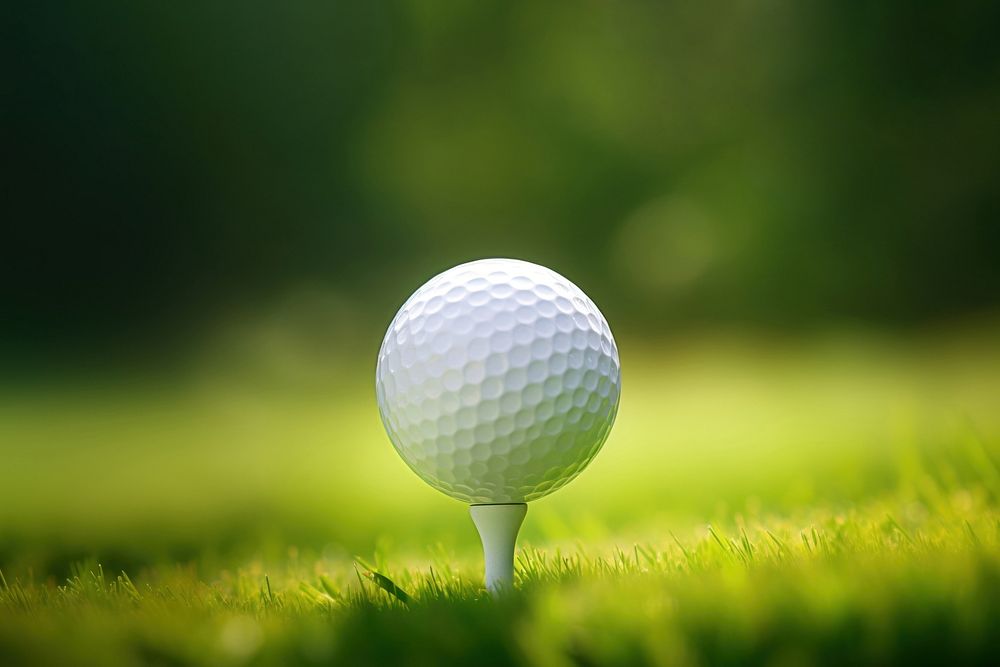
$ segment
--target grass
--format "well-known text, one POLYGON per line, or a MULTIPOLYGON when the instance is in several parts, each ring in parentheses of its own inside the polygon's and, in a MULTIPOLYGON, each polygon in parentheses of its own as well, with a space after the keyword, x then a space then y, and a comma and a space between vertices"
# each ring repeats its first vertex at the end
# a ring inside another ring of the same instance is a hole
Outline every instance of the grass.
POLYGON ((676 534, 667 528, 641 543, 523 547, 517 553, 517 591, 497 601, 481 590, 480 559, 439 555, 426 561, 379 553, 372 564, 291 553, 280 562, 250 561, 203 578, 196 565, 151 567, 137 573, 110 573, 97 563, 80 564, 64 583, 6 574, 0 582, 0 661, 4 664, 375 664, 858 664, 989 663, 1000 648, 1000 514, 983 489, 963 489, 948 495, 941 490, 934 504, 895 497, 844 511, 817 508, 794 516, 737 516, 725 523, 676 534))
POLYGON ((651 664, 701 665, 992 664, 1000 648, 1000 388, 1000 356, 990 332, 937 334, 905 341, 850 337, 798 342, 679 342, 659 349, 623 344, 625 391, 619 422, 606 448, 578 481, 530 507, 517 552, 515 592, 495 601, 482 590, 482 558, 465 508, 425 488, 396 458, 381 432, 370 394, 369 369, 339 368, 336 386, 290 391, 288 384, 229 379, 219 368, 170 387, 92 387, 0 394, 3 482, 0 486, 0 665, 78 665, 513 664, 556 665, 651 664))

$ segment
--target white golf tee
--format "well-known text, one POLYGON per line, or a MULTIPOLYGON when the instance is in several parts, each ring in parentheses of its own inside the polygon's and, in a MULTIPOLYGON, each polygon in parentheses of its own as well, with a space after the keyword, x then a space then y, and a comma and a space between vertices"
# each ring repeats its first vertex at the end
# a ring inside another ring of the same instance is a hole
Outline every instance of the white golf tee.
POLYGON ((482 541, 485 565, 485 586, 494 595, 498 595, 502 590, 513 590, 513 573, 515 544, 518 532, 527 511, 527 506, 524 502, 513 504, 482 504, 470 506, 470 513, 482 541))

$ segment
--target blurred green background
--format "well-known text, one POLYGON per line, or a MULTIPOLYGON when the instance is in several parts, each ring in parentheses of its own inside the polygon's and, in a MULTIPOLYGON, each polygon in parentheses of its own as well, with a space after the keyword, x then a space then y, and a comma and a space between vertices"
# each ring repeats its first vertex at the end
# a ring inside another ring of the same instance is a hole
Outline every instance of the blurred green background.
POLYGON ((5 10, 10 61, 0 113, 10 171, 6 185, 0 401, 0 561, 41 562, 52 569, 91 553, 127 565, 156 557, 287 545, 362 552, 388 540, 410 549, 475 547, 463 507, 423 486, 395 456, 379 425, 371 377, 383 330, 408 293, 439 270, 478 257, 513 256, 551 266, 587 290, 610 320, 621 349, 625 390, 618 424, 604 451, 577 482, 534 506, 524 534, 529 541, 612 536, 721 513, 853 500, 917 482, 929 459, 941 479, 961 480, 964 462, 1000 451, 1000 186, 1000 6, 986 2, 856 5, 829 0, 815 3, 438 3, 31 4, 5 10))

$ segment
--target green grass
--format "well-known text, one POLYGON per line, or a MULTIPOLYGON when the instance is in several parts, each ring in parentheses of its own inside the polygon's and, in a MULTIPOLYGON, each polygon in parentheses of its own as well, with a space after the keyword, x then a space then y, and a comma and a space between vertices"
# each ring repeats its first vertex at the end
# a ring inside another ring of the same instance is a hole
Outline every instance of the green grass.
POLYGON ((613 436, 589 469, 565 489, 531 505, 519 543, 515 592, 496 601, 481 590, 482 558, 466 508, 426 488, 395 456, 384 437, 372 400, 370 368, 344 364, 331 369, 329 384, 278 373, 237 374, 213 364, 170 383, 123 383, 0 393, 0 665, 66 664, 255 665, 324 664, 747 665, 993 663, 1000 650, 1000 359, 996 327, 898 338, 854 334, 782 341, 720 337, 646 345, 623 343, 624 400, 613 436))
POLYGON ((95 563, 81 564, 64 583, 5 573, 0 589, 0 664, 80 664, 374 664, 858 664, 989 663, 1000 648, 1000 513, 980 488, 939 495, 932 507, 922 500, 893 498, 844 511, 815 509, 792 516, 737 516, 725 523, 672 534, 668 527, 642 542, 523 547, 517 553, 517 591, 497 601, 481 590, 480 560, 442 554, 423 560, 379 552, 373 564, 297 553, 272 562, 253 560, 203 576, 196 565, 151 567, 135 573, 111 573, 95 563))

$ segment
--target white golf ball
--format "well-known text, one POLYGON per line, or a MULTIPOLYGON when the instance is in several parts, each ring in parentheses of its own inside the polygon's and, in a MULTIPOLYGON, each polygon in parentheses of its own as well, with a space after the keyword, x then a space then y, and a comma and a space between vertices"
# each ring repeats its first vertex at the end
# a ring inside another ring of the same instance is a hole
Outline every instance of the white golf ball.
POLYGON ((521 503, 545 496, 573 479, 588 465, 606 440, 616 415, 620 396, 620 366, 617 348, 607 322, 594 303, 572 282, 543 266, 513 259, 485 259, 464 264, 441 273, 422 286, 405 302, 388 328, 379 353, 376 372, 376 391, 381 417, 395 449, 412 470, 433 487, 454 498, 469 503, 521 503))

